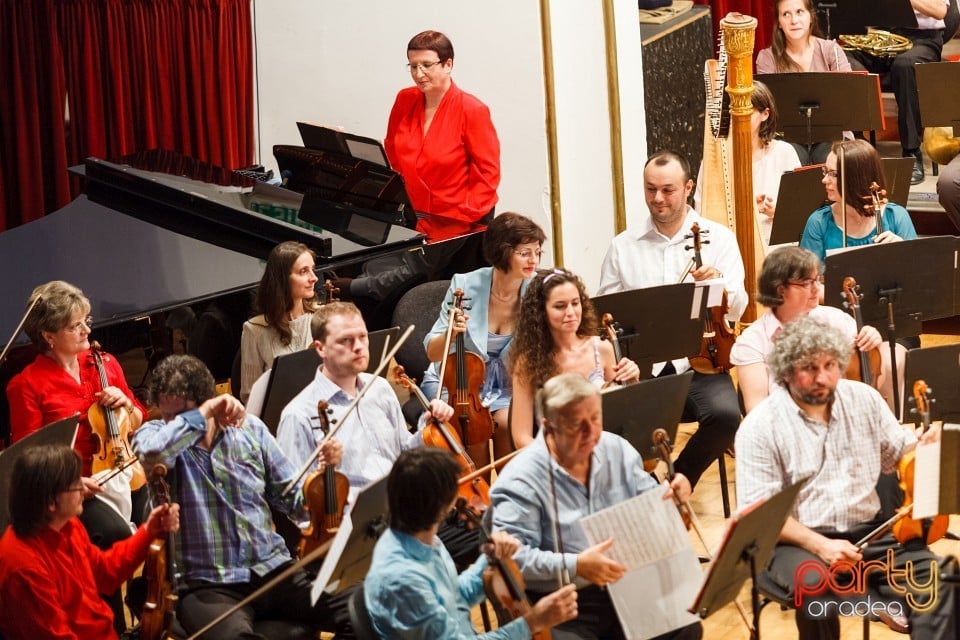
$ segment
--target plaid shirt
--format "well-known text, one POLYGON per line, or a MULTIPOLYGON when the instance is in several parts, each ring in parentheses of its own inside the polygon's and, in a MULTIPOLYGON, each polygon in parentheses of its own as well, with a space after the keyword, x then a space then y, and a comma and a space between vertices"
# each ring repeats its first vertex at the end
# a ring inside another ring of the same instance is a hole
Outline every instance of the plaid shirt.
POLYGON ((209 452, 198 445, 205 435, 206 422, 198 410, 189 410, 168 423, 156 420, 146 423, 137 430, 133 439, 134 450, 148 468, 157 463, 164 463, 171 471, 173 499, 180 504, 181 529, 177 537, 179 569, 185 579, 227 584, 250 582, 252 574, 263 576, 291 559, 282 539, 273 529, 270 506, 297 519, 305 519, 302 491, 297 489, 281 500, 281 491, 298 472, 281 451, 263 423, 256 417, 248 415, 242 428, 224 428, 209 452))
POLYGON ((881 506, 875 487, 881 472, 893 471, 905 448, 916 441, 911 432, 900 425, 878 393, 863 383, 839 380, 827 425, 808 417, 798 406, 785 388, 779 385, 743 421, 736 435, 737 493, 738 504, 743 508, 761 499, 768 498, 802 479, 809 478, 799 495, 791 514, 798 522, 810 528, 829 528, 843 532, 855 525, 867 522, 877 515, 881 506))

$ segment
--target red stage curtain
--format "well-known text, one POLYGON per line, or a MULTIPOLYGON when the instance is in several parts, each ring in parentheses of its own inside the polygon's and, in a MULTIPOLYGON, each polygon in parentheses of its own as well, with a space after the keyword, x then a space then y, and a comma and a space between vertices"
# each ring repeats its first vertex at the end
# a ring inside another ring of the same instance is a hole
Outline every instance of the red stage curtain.
POLYGON ((18 180, 31 188, 23 205, 11 200, 13 189, 6 189, 0 205, 0 229, 34 219, 67 203, 70 198, 65 169, 89 156, 113 158, 140 150, 161 147, 229 168, 248 166, 254 160, 252 22, 250 0, 44 0, 28 3, 17 0, 0 0, 0 46, 6 54, 0 71, 13 64, 8 77, 14 78, 12 96, 0 96, 0 117, 6 123, 0 129, 0 144, 5 162, 0 175, 0 188, 18 180), (18 33, 32 36, 20 48, 30 54, 11 57, 9 49, 19 45, 18 33), (37 120, 31 128, 13 122, 8 113, 37 120), (51 198, 42 196, 55 185, 61 188, 51 198), (10 150, 21 150, 21 156, 8 161, 10 150), (37 143, 37 130, 52 139, 37 143), (47 155, 60 159, 53 167, 47 155), (42 20, 33 16, 43 11, 42 20))
POLYGON ((730 12, 739 12, 756 18, 758 22, 755 38, 754 59, 760 50, 770 46, 773 21, 773 5, 771 0, 695 0, 696 4, 707 5, 711 6, 714 34, 714 51, 717 51, 719 39, 719 21, 730 12))

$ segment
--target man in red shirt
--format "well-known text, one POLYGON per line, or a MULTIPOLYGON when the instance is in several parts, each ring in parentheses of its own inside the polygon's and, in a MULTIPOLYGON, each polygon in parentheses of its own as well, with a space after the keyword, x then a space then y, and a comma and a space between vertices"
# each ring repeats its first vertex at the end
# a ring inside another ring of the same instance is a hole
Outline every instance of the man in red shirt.
POLYGON ((98 594, 116 591, 145 560, 151 541, 179 528, 179 505, 157 506, 135 534, 104 551, 93 545, 78 518, 83 509, 84 488, 81 482, 81 459, 75 451, 66 447, 39 447, 30 449, 14 462, 9 497, 11 524, 0 539, 0 633, 9 638, 69 638, 98 640, 118 638, 113 626, 113 612, 98 594))

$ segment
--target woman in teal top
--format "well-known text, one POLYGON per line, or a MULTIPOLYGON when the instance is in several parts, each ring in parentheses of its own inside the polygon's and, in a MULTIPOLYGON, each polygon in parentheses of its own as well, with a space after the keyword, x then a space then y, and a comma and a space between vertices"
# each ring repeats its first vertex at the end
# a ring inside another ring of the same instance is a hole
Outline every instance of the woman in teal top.
POLYGON ((842 147, 844 155, 846 176, 846 247, 886 243, 918 238, 908 212, 898 204, 885 205, 881 218, 884 231, 878 235, 875 215, 870 206, 872 202, 870 187, 872 183, 877 183, 883 190, 887 187, 877 151, 870 144, 861 139, 834 143, 824 167, 823 184, 830 204, 814 211, 809 218, 801 238, 800 245, 817 255, 823 265, 828 250, 841 248, 843 244, 842 220, 840 210, 839 162, 838 156, 842 147))

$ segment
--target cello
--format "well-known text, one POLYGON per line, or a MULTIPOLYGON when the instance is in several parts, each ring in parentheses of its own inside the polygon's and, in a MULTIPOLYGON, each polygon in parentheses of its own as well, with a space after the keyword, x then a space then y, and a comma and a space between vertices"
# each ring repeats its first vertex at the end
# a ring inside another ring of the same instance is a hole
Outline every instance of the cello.
MULTIPOLYGON (((310 525, 302 531, 299 549, 300 557, 304 557, 333 537, 341 525, 343 514, 349 495, 350 484, 348 478, 329 464, 325 464, 321 470, 315 471, 307 476, 303 484, 304 499, 310 512, 310 525)), ((321 400, 318 404, 318 418, 321 430, 325 436, 330 427, 328 402, 321 400)))
MULTIPOLYGON (((881 357, 879 351, 875 349, 866 352, 856 349, 857 357, 851 359, 845 375, 846 379, 859 380, 875 388, 881 368, 881 357)), ((859 286, 853 277, 848 276, 844 278, 842 285, 844 304, 852 314, 856 323, 857 335, 863 329, 863 321, 859 302, 862 297, 859 286)))
MULTIPOLYGON (((94 475, 103 471, 112 470, 111 478, 122 468, 130 467, 134 470, 130 482, 131 491, 139 490, 146 482, 145 472, 130 449, 129 438, 132 431, 130 424, 130 414, 122 408, 108 408, 96 402, 88 408, 87 416, 89 425, 98 442, 98 450, 93 459, 92 471, 94 475)), ((91 341, 91 356, 98 374, 101 392, 109 386, 102 355, 102 348, 99 342, 91 341)))
MULTIPOLYGON (((707 315, 704 319, 704 329, 699 353, 689 357, 691 368, 702 374, 716 374, 729 372, 731 368, 730 353, 737 337, 727 323, 725 317, 729 311, 726 292, 724 291, 719 305, 708 308, 707 315)), ((690 234, 684 237, 692 240, 692 244, 684 247, 688 250, 693 250, 694 255, 688 268, 681 279, 685 279, 691 268, 700 269, 703 265, 701 249, 703 244, 709 244, 709 240, 705 240, 701 237, 708 231, 702 231, 696 221, 691 227, 690 234)))
MULTIPOLYGON (((143 640, 161 640, 170 631, 175 616, 177 596, 176 577, 176 567, 173 551, 173 532, 169 532, 166 541, 162 538, 154 539, 149 546, 143 572, 147 582, 147 595, 141 615, 139 637, 143 640)), ((169 487, 165 480, 167 469, 163 464, 157 464, 151 469, 150 484, 150 491, 155 505, 171 504, 169 487)))
POLYGON ((459 434, 463 443, 469 447, 486 443, 493 436, 494 428, 492 416, 488 408, 481 403, 479 395, 485 379, 485 364, 483 358, 477 354, 466 350, 464 333, 459 333, 454 340, 455 348, 454 353, 448 353, 456 315, 464 311, 464 291, 458 288, 454 293, 453 305, 450 311, 445 349, 448 354, 441 365, 440 372, 441 385, 438 389, 438 398, 442 388, 446 388, 457 418, 459 434))
MULTIPOLYGON (((488 482, 476 469, 475 464, 463 447, 462 442, 451 425, 432 418, 423 429, 422 437, 425 445, 444 449, 452 453, 460 465, 463 474, 472 476, 471 480, 458 484, 458 494, 472 510, 481 514, 486 510, 490 503, 488 482)), ((413 380, 406 375, 403 367, 398 365, 392 370, 395 382, 405 388, 415 396, 426 412, 430 409, 428 400, 413 380)))

